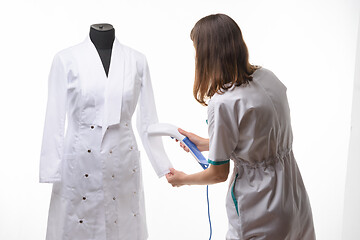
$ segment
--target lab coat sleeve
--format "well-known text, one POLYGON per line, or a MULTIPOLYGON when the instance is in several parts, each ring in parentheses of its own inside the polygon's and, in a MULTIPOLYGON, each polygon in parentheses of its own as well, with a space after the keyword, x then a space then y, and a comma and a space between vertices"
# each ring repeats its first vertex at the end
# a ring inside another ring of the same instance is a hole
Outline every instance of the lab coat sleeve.
POLYGON ((238 135, 238 128, 234 114, 234 112, 231 108, 224 103, 219 101, 210 101, 208 108, 208 122, 209 144, 209 149, 208 162, 214 165, 220 165, 229 162, 230 157, 232 153, 236 148, 239 136, 238 135))
POLYGON ((164 149, 164 148, 161 136, 148 136, 147 130, 150 125, 158 123, 158 120, 153 91, 150 76, 149 69, 146 58, 144 56, 143 65, 143 70, 141 78, 141 87, 137 112, 137 120, 136 125, 143 145, 149 159, 158 177, 161 177, 170 172, 169 170, 172 166, 164 149))
POLYGON ((58 54, 54 57, 48 79, 48 95, 44 126, 43 131, 42 143, 40 161, 39 181, 42 183, 51 183, 61 181, 61 167, 64 143, 64 132, 66 113, 67 91, 67 79, 63 63, 58 54))

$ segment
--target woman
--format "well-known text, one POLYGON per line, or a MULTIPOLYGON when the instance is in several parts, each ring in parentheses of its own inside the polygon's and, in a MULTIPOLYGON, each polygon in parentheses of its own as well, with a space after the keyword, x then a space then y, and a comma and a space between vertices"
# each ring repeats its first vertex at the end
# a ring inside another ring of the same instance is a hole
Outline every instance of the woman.
MULTIPOLYGON (((208 127, 209 139, 205 139, 179 128, 179 132, 186 136, 197 145, 201 151, 209 151, 208 161, 211 165, 207 170, 189 175, 174 169, 167 176, 168 182, 174 186, 202 184, 213 184, 226 181, 229 171, 229 160, 234 160, 234 168, 233 177, 227 196, 226 204, 229 223, 227 239, 265 239, 269 240, 296 239, 310 240, 315 239, 315 235, 310 204, 292 149, 292 133, 290 119, 290 113, 286 93, 286 88, 270 70, 249 64, 248 57, 248 51, 240 29, 233 19, 222 14, 208 16, 198 21, 190 33, 196 52, 195 80, 193 92, 196 100, 203 105, 208 105, 208 127)), ((187 151, 186 146, 180 145, 187 151)))

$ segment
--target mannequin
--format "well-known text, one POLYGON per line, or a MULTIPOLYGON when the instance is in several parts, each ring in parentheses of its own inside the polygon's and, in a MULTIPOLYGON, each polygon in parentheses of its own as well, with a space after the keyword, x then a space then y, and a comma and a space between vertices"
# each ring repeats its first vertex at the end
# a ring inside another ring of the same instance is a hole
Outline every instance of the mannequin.
POLYGON ((145 204, 140 153, 133 129, 132 118, 136 110, 136 127, 148 157, 158 177, 163 177, 173 167, 167 156, 160 136, 149 137, 147 133, 149 126, 158 123, 155 102, 146 55, 120 43, 116 37, 114 28, 109 24, 95 24, 90 26, 90 32, 82 42, 61 50, 54 56, 48 79, 48 98, 40 159, 39 182, 53 184, 51 201, 49 209, 46 240, 147 240, 147 233, 145 204))
POLYGON ((115 38, 115 30, 111 24, 103 23, 105 24, 95 24, 91 25, 89 34, 90 38, 97 50, 102 62, 106 75, 107 77, 108 75, 110 65, 112 50, 113 43, 115 38))

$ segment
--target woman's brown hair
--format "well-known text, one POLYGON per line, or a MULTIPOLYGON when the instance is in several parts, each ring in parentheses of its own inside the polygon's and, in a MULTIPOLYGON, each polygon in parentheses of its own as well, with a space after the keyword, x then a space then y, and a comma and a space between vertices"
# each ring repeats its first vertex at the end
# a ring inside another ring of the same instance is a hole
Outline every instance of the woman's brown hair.
POLYGON ((211 97, 216 93, 221 93, 234 85, 239 86, 252 80, 252 75, 258 67, 249 63, 248 49, 243 39, 240 28, 234 20, 228 16, 223 14, 217 14, 204 17, 197 22, 191 31, 190 37, 194 44, 196 53, 195 60, 195 79, 193 91, 193 95, 198 102, 206 106, 206 100, 211 97))

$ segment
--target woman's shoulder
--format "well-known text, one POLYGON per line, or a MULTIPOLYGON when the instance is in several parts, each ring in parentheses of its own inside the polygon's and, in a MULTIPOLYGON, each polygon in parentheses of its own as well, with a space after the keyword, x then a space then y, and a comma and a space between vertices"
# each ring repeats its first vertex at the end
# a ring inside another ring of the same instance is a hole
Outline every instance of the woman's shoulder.
POLYGON ((253 77, 266 76, 275 76, 275 74, 270 70, 264 67, 260 66, 259 67, 252 75, 253 77))
POLYGON ((240 93, 239 94, 237 89, 240 88, 234 85, 230 88, 214 94, 208 102, 208 105, 209 109, 226 109, 233 110, 236 103, 236 102, 241 101, 242 95, 244 95, 240 93))
MULTIPOLYGON (((209 107, 211 105, 224 105, 222 104, 228 105, 234 102, 235 101, 241 101, 241 97, 242 98, 250 93, 248 92, 253 93, 254 89, 253 85, 251 81, 247 84, 243 84, 239 86, 237 86, 233 85, 233 86, 225 90, 223 89, 219 92, 215 93, 211 98, 208 103, 209 107)), ((261 68, 259 65, 259 67, 252 75, 254 81, 261 81, 262 79, 275 78, 277 79, 276 75, 270 70, 266 68, 261 66, 261 68)))
POLYGON ((255 73, 253 73, 253 81, 255 81, 259 83, 267 85, 275 86, 279 86, 279 84, 285 88, 286 90, 286 87, 275 74, 274 72, 266 68, 261 67, 261 68, 255 71, 255 73))
POLYGON ((229 99, 230 95, 229 92, 231 92, 234 87, 234 85, 232 88, 225 90, 221 90, 221 92, 218 92, 214 94, 211 98, 208 103, 209 107, 211 105, 223 104, 226 103, 229 99))

